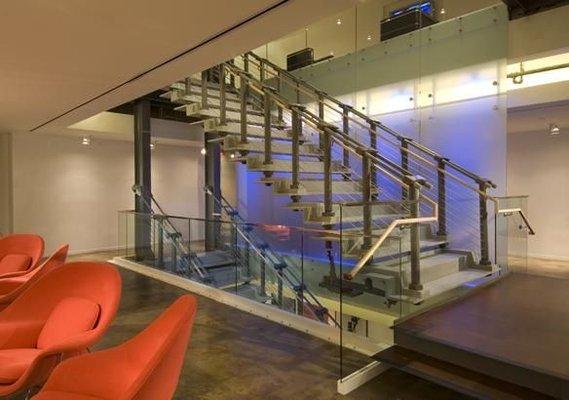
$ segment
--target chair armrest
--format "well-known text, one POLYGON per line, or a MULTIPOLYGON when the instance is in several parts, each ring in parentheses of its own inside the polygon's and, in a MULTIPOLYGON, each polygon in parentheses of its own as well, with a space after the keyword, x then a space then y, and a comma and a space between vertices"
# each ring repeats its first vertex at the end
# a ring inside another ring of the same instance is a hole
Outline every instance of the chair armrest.
POLYGON ((12 321, 0 320, 0 349, 23 348, 34 348, 36 345, 37 339, 44 324, 40 321, 12 321))
POLYGON ((120 399, 131 388, 132 384, 139 376, 142 371, 138 368, 137 362, 119 347, 74 357, 64 361, 57 366, 51 375, 43 390, 47 391, 68 392, 94 397, 120 399))
POLYGON ((22 280, 22 278, 19 278, 15 277, 17 278, 12 278, 0 279, 0 296, 11 293, 13 291, 18 288, 23 284, 25 283, 25 280, 22 280))

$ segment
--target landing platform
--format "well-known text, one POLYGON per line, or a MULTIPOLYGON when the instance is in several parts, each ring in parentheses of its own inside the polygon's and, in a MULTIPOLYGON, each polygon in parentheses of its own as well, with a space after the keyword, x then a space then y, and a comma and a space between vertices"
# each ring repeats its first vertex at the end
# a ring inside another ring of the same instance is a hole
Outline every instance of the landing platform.
POLYGON ((465 368, 482 372, 496 378, 533 389, 558 398, 569 398, 569 305, 567 301, 569 292, 569 280, 522 274, 512 274, 466 297, 404 321, 395 327, 395 343, 400 346, 465 368))

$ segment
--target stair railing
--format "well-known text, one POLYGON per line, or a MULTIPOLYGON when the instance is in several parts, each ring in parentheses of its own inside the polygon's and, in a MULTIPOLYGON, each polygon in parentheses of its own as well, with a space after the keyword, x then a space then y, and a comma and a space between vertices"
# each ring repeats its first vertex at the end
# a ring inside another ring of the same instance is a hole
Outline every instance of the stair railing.
MULTIPOLYGON (((199 265, 193 259, 190 249, 185 246, 182 240, 182 235, 176 227, 172 223, 169 216, 164 211, 151 192, 146 196, 142 195, 143 188, 134 184, 132 189, 144 202, 151 215, 156 219, 163 228, 166 235, 172 242, 177 253, 188 256, 188 267, 190 271, 196 273, 200 279, 208 279, 208 273, 199 265), (158 215, 153 211, 155 206, 159 211, 158 215), (147 196, 150 200, 150 202, 146 201, 147 196)), ((163 238, 163 231, 161 234, 161 238, 163 238)))
MULTIPOLYGON (((436 196, 439 208, 438 231, 443 236, 447 234, 448 200, 448 194, 446 182, 447 178, 459 183, 464 187, 474 192, 479 197, 479 221, 478 226, 480 241, 481 264, 490 264, 488 233, 488 201, 493 201, 487 192, 489 188, 496 188, 495 184, 490 180, 483 178, 427 147, 411 139, 400 134, 352 107, 340 101, 256 54, 251 51, 242 56, 251 71, 251 65, 261 71, 267 81, 271 78, 276 79, 279 87, 289 85, 296 95, 299 102, 301 93, 316 103, 319 116, 323 119, 326 109, 330 110, 339 116, 344 133, 349 134, 349 124, 353 123, 367 131, 369 136, 367 139, 373 149, 379 151, 377 140, 378 130, 393 138, 400 152, 401 167, 405 170, 409 170, 409 160, 412 159, 434 169, 436 176, 436 192, 431 194, 436 196), (474 186, 470 184, 465 180, 474 181, 474 186)), ((406 198, 406 189, 402 188, 402 197, 406 198)))
MULTIPOLYGON (((279 279, 277 291, 279 302, 282 306, 283 286, 283 282, 296 294, 299 304, 304 305, 306 301, 314 316, 321 320, 326 316, 337 325, 337 323, 334 318, 315 296, 310 289, 305 286, 302 279, 292 269, 293 265, 275 252, 259 237, 252 231, 257 225, 246 222, 236 209, 220 194, 216 196, 210 187, 204 187, 204 191, 218 204, 222 212, 226 213, 229 218, 232 222, 233 229, 240 235, 247 245, 251 247, 259 256, 261 260, 261 287, 263 291, 266 286, 264 280, 266 268, 271 268, 279 279), (242 229, 246 227, 251 229, 242 229)), ((302 312, 302 307, 298 306, 298 311, 302 312)))
MULTIPOLYGON (((381 172, 386 176, 402 187, 402 192, 406 194, 414 205, 411 210, 412 218, 407 220, 406 224, 411 226, 411 247, 412 288, 417 290, 421 289, 420 276, 420 257, 419 224, 438 221, 438 205, 420 193, 421 186, 432 187, 423 178, 414 176, 404 168, 377 154, 376 149, 365 146, 347 134, 342 130, 324 121, 301 105, 291 104, 276 91, 268 90, 265 85, 254 78, 251 74, 240 71, 236 66, 226 63, 224 68, 229 72, 239 76, 240 80, 241 92, 245 92, 245 88, 263 95, 267 104, 276 104, 279 108, 289 110, 292 116, 292 180, 291 189, 299 189, 299 136, 302 131, 302 124, 311 125, 320 131, 323 139, 321 150, 324 161, 324 211, 323 216, 333 216, 332 195, 331 148, 334 143, 341 147, 344 167, 348 170, 350 155, 360 158, 365 177, 362 183, 364 197, 371 198, 372 188, 372 181, 370 171, 373 165, 374 172, 381 172), (430 203, 437 218, 429 217, 421 218, 419 204, 422 200, 430 203)), ((368 201, 364 213, 364 237, 368 238, 365 245, 371 246, 370 240, 372 231, 372 218, 368 201)), ((385 238, 376 246, 372 246, 375 250, 365 254, 362 266, 369 262, 373 254, 384 243, 385 238)), ((267 140, 271 138, 269 133, 265 138, 265 161, 268 155, 267 140)), ((242 110, 241 117, 241 124, 246 118, 246 113, 242 110)), ((402 224, 398 222, 391 230, 402 224)), ((297 196, 292 196, 294 201, 298 201, 297 196)), ((361 267, 352 275, 347 275, 353 277, 361 267)))

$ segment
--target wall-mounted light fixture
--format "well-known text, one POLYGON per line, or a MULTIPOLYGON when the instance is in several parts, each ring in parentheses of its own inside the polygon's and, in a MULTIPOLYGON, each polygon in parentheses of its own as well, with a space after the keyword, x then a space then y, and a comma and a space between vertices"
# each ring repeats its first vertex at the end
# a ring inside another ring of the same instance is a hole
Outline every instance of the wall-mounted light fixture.
POLYGON ((235 154, 233 153, 231 153, 230 156, 231 159, 234 159, 235 158, 235 154))
POLYGON ((152 142, 150 144, 150 149, 153 150, 156 148, 156 141, 152 142))
POLYGON ((552 123, 552 124, 549 125, 549 133, 551 136, 555 136, 560 134, 560 129, 557 124, 552 123))
POLYGON ((371 33, 370 35, 367 36, 367 40, 370 41, 371 41, 372 37, 371 33))
POLYGON ((339 17, 336 22, 337 25, 341 25, 342 23, 342 21, 339 17))
POLYGON ((446 11, 444 7, 440 9, 440 13, 441 15, 445 15, 446 13, 446 11))
POLYGON ((207 152, 205 147, 200 150, 201 155, 205 156, 207 152))
POLYGON ((81 144, 87 146, 91 144, 91 137, 89 136, 83 136, 82 139, 81 144))

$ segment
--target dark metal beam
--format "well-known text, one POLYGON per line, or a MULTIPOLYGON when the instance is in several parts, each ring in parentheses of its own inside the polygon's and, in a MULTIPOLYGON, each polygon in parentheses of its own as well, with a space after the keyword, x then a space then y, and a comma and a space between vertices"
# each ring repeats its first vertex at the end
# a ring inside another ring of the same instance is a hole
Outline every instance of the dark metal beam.
POLYGON ((143 214, 150 214, 151 196, 151 151, 150 147, 151 139, 151 130, 150 101, 145 99, 135 101, 134 106, 134 157, 135 185, 141 189, 135 195, 135 211, 142 214, 135 215, 135 253, 138 260, 150 259, 152 255, 151 248, 151 220, 150 216, 144 216, 143 214))
MULTIPOLYGON (((219 204, 214 198, 220 199, 221 191, 220 163, 221 161, 220 147, 219 142, 210 140, 217 138, 217 133, 211 132, 206 132, 204 136, 204 148, 206 149, 205 160, 205 184, 212 189, 212 195, 205 194, 205 218, 210 221, 219 220, 219 215, 221 211, 219 204)), ((211 251, 216 249, 220 231, 219 223, 211 222, 206 222, 205 237, 205 245, 206 251, 211 251)))

